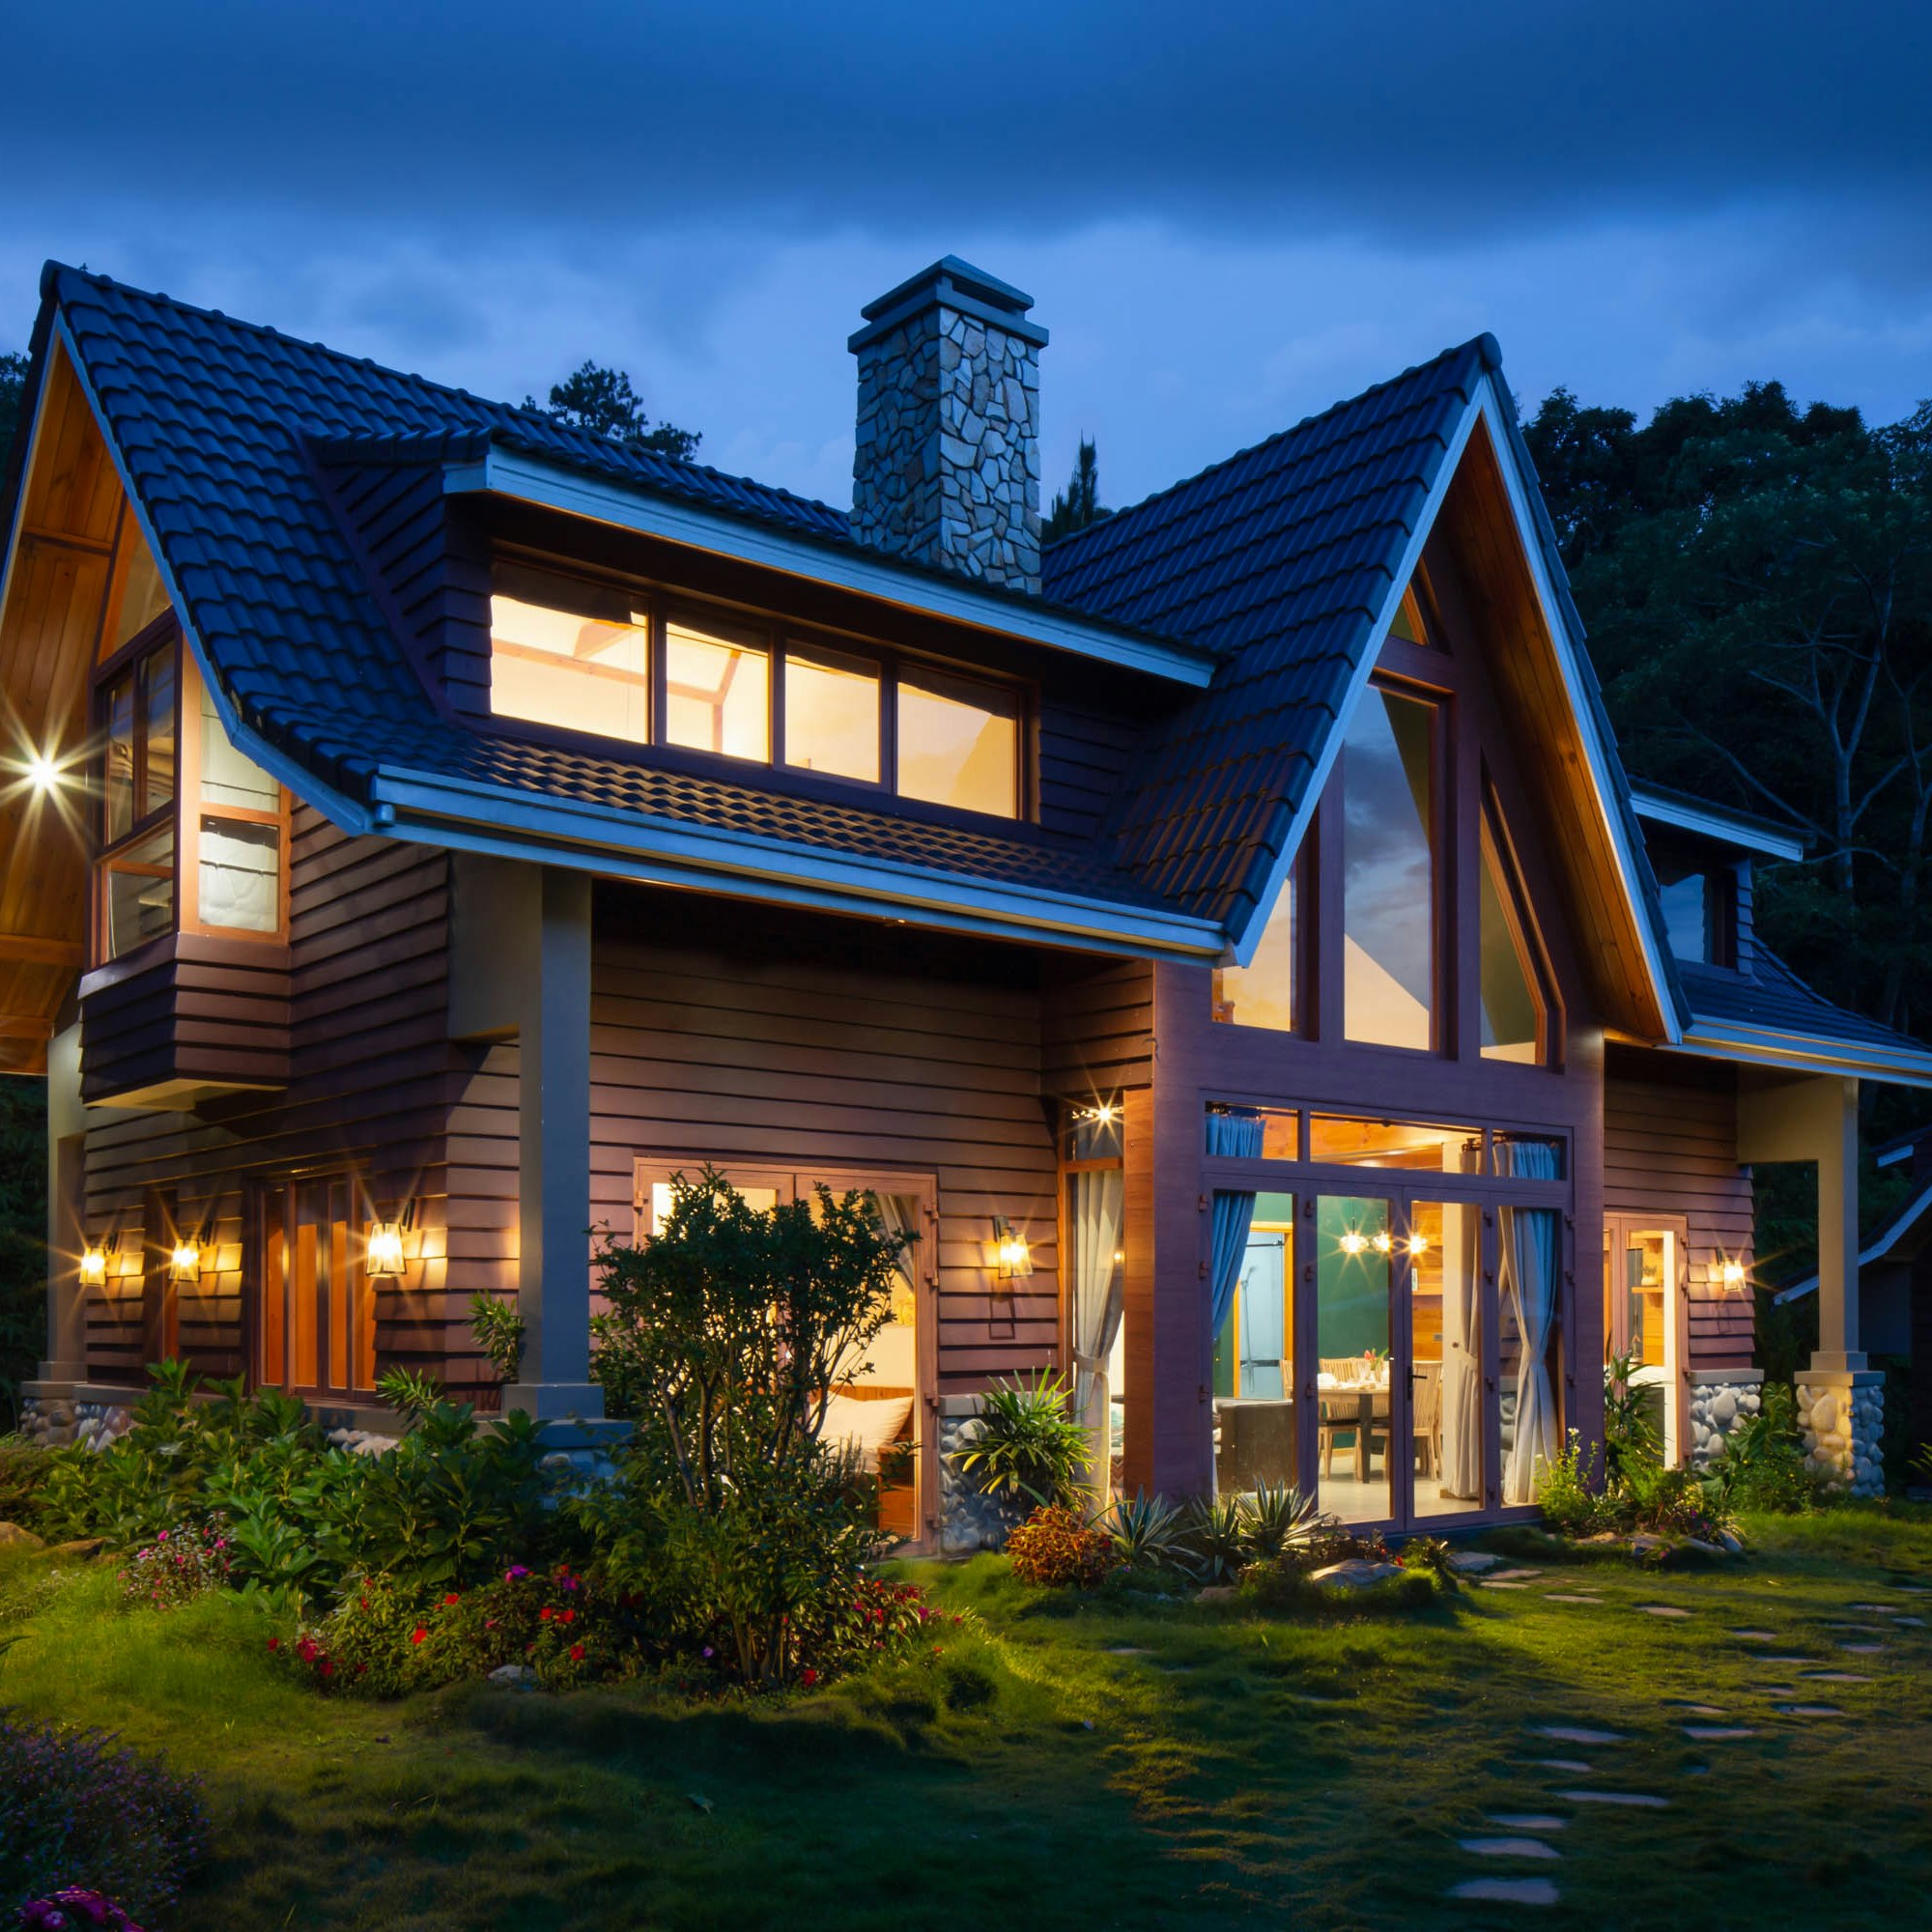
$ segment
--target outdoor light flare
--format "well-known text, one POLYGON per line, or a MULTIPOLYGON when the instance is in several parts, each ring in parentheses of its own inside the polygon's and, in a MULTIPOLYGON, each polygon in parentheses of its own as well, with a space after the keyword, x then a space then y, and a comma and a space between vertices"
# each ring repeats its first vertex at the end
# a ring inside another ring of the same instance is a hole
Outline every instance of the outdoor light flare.
POLYGON ((1344 1253, 1353 1256, 1362 1253, 1367 1245, 1366 1237, 1357 1231, 1350 1230, 1340 1237, 1339 1245, 1344 1253))
POLYGON ((1391 1253, 1394 1245, 1392 1236, 1385 1231, 1377 1234, 1374 1237, 1374 1245, 1378 1252, 1385 1255, 1391 1253))
POLYGON ((190 1243, 179 1243, 172 1250, 170 1264, 170 1275, 177 1282, 194 1283, 199 1279, 201 1256, 198 1246, 190 1243))
POLYGON ((365 1273, 371 1277, 400 1277, 404 1271, 404 1256, 402 1229, 398 1223, 392 1221, 372 1223, 367 1238, 365 1250, 365 1273))
POLYGON ((106 1255, 103 1248, 91 1243, 83 1249, 78 1262, 78 1281, 83 1288, 103 1288, 106 1277, 106 1255))
POLYGON ((1410 1255, 1420 1255, 1426 1252, 1429 1246, 1429 1238, 1426 1235, 1416 1234, 1408 1237, 1407 1247, 1410 1255))
POLYGON ((36 752, 26 760, 26 777, 37 790, 46 791, 61 782, 62 774, 59 766, 43 753, 36 752))

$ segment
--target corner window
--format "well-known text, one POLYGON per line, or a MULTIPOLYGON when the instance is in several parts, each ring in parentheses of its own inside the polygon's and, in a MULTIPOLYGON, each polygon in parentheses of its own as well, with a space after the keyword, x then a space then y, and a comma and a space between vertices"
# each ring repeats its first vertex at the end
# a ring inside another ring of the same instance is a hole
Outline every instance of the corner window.
POLYGON ((1485 811, 1480 830, 1481 874, 1479 893, 1479 976, 1481 1015, 1481 1058, 1535 1065, 1547 1063, 1548 1046, 1548 1006, 1530 938, 1523 903, 1491 812, 1485 811))
POLYGON ((1007 819, 1023 810, 1023 709, 1019 693, 994 683, 899 663, 895 656, 784 637, 765 626, 682 603, 666 608, 645 595, 507 562, 498 566, 492 603, 492 710, 495 715, 631 744, 666 746, 885 788, 906 798, 1007 819))
POLYGON ((131 658, 109 667, 95 688, 103 744, 99 848, 96 866, 94 960, 102 964, 174 929, 273 938, 285 930, 286 800, 277 782, 235 748, 223 729, 211 696, 183 653, 177 631, 131 658))
POLYGON ((1343 911, 1345 952, 1344 1005, 1346 1037, 1352 1041, 1425 1050, 1434 1045, 1436 964, 1435 705, 1373 685, 1356 707, 1343 745, 1344 850, 1343 911))
POLYGON ((1231 966, 1214 969, 1212 984, 1212 1010, 1215 1021, 1285 1032, 1293 1030, 1296 877, 1291 871, 1269 915, 1252 959, 1246 967, 1231 966))

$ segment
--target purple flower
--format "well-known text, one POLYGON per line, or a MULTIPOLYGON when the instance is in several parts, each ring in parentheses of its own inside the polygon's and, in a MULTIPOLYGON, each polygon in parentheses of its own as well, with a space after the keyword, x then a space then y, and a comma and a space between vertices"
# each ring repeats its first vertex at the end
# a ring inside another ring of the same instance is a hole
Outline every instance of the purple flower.
POLYGON ((527 1567, 520 1564, 514 1564, 508 1568, 505 1574, 506 1582, 520 1580, 528 1577, 530 1573, 527 1567))

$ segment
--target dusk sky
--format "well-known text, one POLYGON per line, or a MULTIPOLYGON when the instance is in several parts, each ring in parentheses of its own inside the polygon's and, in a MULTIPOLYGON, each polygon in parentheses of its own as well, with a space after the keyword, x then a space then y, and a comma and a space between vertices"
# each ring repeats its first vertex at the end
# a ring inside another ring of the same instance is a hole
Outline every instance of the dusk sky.
POLYGON ((1932 7, 1761 0, 1427 6, 983 4, 972 7, 564 4, 152 5, 19 10, 7 27, 9 101, 0 123, 0 348, 25 348, 41 261, 50 255, 500 398, 539 393, 586 355, 632 371, 653 413, 704 433, 703 459, 843 504, 848 499, 854 371, 843 343, 864 302, 941 253, 958 253, 1029 290, 1053 338, 1042 362, 1047 483, 1064 480, 1079 432, 1098 438, 1105 500, 1127 502, 1485 327, 1500 336, 1508 380, 1528 408, 1555 384, 1642 411, 1672 394, 1767 377, 1890 421, 1932 392, 1932 7))

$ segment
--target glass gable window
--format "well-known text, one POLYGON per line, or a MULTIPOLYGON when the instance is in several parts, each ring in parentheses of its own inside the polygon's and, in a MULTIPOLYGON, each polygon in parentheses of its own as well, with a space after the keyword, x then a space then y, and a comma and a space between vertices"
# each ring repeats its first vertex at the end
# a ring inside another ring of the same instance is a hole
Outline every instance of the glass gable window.
POLYGON ((1481 1057, 1541 1065, 1547 1057, 1546 1003, 1540 988, 1537 967, 1529 950, 1518 895, 1514 892, 1504 857, 1486 813, 1481 829, 1479 971, 1482 1017, 1481 1057))
POLYGON ((175 922, 176 639, 170 638, 125 666, 99 689, 97 701, 104 728, 100 857, 97 913, 99 957, 109 960, 173 928, 175 922))
POLYGON ((900 674, 897 690, 897 789, 906 797, 1009 817, 1018 815, 1018 709, 1014 695, 973 681, 923 672, 900 674))
POLYGON ((1214 1020, 1285 1032, 1293 1030, 1294 1015, 1295 880, 1291 872, 1269 915, 1253 957, 1247 967, 1230 966, 1214 969, 1212 989, 1214 1020))
POLYGON ((1705 871, 1692 870, 1674 873, 1661 871, 1660 890, 1668 944, 1675 958, 1695 963, 1713 963, 1711 901, 1710 882, 1705 871))
POLYGON ((769 759, 770 654, 754 640, 675 618, 666 625, 666 741, 672 745, 762 761, 769 759))
POLYGON ((1344 856, 1345 1029, 1350 1041, 1426 1050, 1434 1043, 1436 875, 1435 748, 1435 707, 1425 700, 1372 686, 1357 706, 1345 739, 1343 759, 1344 856))
POLYGON ((875 784, 881 770, 881 682, 878 668, 864 660, 829 651, 794 647, 787 649, 784 670, 784 753, 786 765, 875 784))
POLYGON ((601 618, 499 593, 492 598, 492 709, 498 715, 637 742, 649 740, 649 629, 642 612, 601 618))

